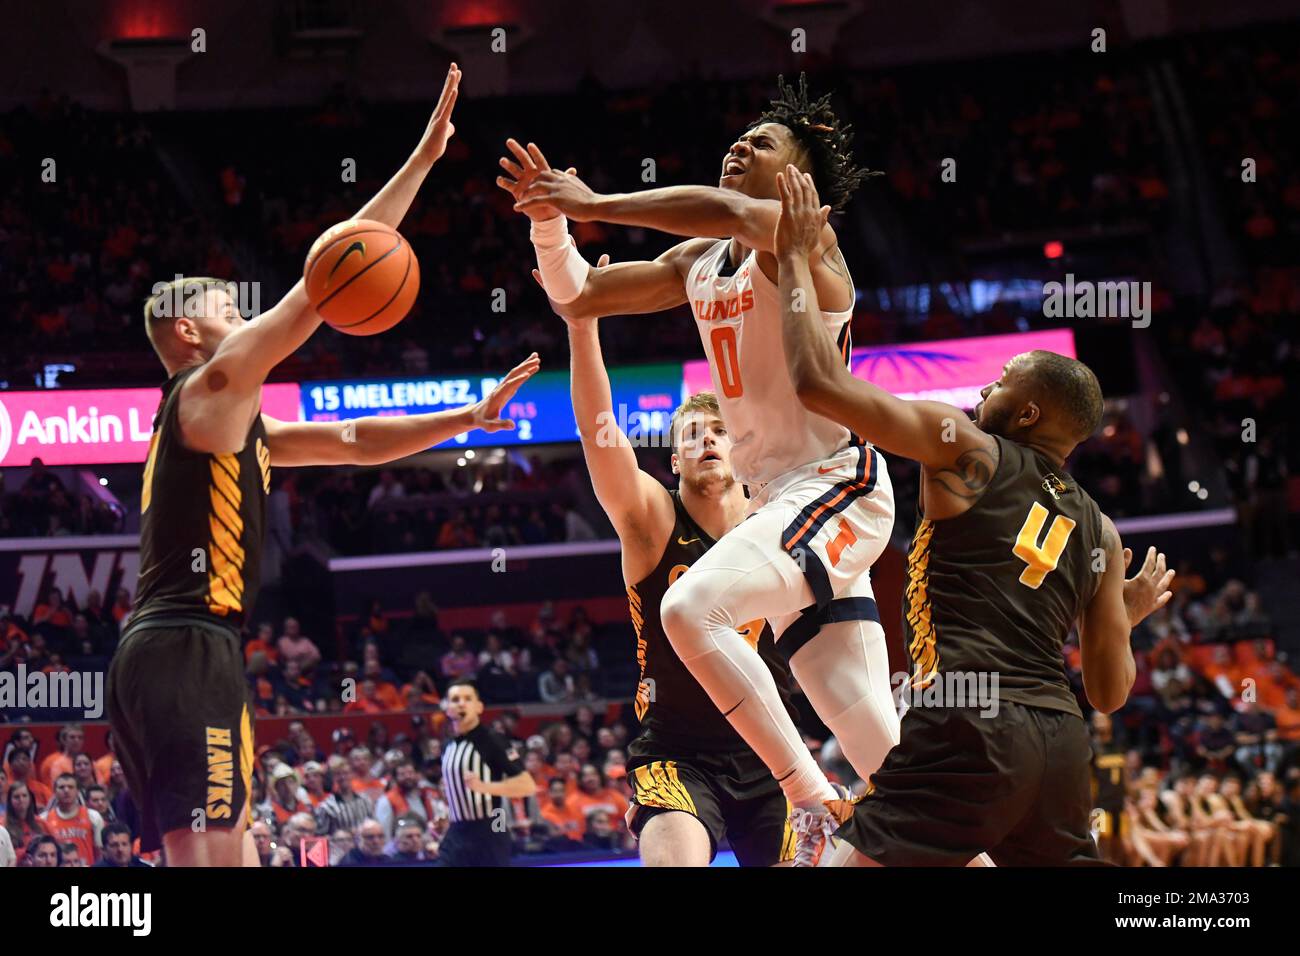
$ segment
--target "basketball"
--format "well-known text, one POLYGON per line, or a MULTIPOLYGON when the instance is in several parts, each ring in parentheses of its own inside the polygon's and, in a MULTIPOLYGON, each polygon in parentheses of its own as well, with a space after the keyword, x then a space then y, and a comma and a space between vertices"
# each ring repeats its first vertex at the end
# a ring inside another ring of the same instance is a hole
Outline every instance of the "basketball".
POLYGON ((386 331, 402 320, 411 308, 419 289, 418 262, 408 242, 391 226, 372 220, 350 220, 331 227, 313 243, 304 266, 304 279, 308 296, 314 308, 331 327, 348 335, 368 336, 386 331))

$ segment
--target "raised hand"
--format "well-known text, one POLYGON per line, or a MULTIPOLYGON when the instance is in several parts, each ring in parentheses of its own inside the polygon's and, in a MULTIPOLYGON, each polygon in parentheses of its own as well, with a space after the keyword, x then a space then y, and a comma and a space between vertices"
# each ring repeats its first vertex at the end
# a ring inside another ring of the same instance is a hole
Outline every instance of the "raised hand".
MULTIPOLYGON (((1134 627, 1149 615, 1167 604, 1172 597, 1170 586, 1175 574, 1173 569, 1166 569, 1166 556, 1153 546, 1148 549, 1143 566, 1132 578, 1126 580, 1124 586, 1124 601, 1129 620, 1130 627, 1134 627)), ((1126 571, 1131 563, 1133 554, 1130 548, 1124 548, 1126 571)))
POLYGON ((525 150, 515 139, 507 139, 507 146, 519 162, 503 157, 499 160, 500 166, 513 178, 497 177, 497 184, 512 194, 515 200, 515 210, 523 212, 536 222, 564 215, 575 221, 587 221, 593 218, 594 205, 597 195, 577 177, 575 169, 571 167, 563 173, 551 168, 538 147, 530 142, 525 150))
POLYGON ((821 205, 811 175, 801 172, 792 164, 788 164, 785 171, 777 173, 777 189, 782 204, 774 235, 774 250, 777 256, 788 255, 809 257, 816 248, 831 209, 829 205, 821 205))
POLYGON ((450 64, 440 97, 421 140, 416 149, 415 155, 430 164, 434 163, 445 153, 447 142, 456 130, 451 121, 452 110, 456 102, 461 73, 455 62, 450 64))
MULTIPOLYGON (((513 138, 506 140, 507 147, 518 161, 513 161, 508 157, 500 157, 499 164, 508 176, 497 176, 496 181, 497 185, 511 194, 516 203, 515 209, 525 212, 533 221, 543 221, 561 215, 561 211, 553 205, 541 202, 534 203, 529 209, 520 209, 518 203, 541 174, 558 174, 553 171, 541 150, 534 143, 529 143, 526 148, 513 138)), ((571 166, 564 175, 576 175, 576 170, 571 166)))
POLYGON ((501 430, 514 430, 516 424, 511 420, 499 417, 504 405, 512 399, 520 387, 540 369, 540 359, 537 353, 533 353, 510 371, 504 379, 500 381, 490 394, 474 405, 471 410, 473 427, 489 432, 501 430))

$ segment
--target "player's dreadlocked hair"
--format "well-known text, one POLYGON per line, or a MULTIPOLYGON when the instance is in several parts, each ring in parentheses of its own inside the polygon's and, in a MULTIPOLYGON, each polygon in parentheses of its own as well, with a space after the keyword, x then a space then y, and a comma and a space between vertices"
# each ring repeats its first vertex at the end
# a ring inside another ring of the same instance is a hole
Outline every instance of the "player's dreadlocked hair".
POLYGON ((813 179, 822 200, 836 211, 841 210, 853 193, 865 178, 884 174, 854 164, 851 153, 852 125, 840 121, 831 106, 829 93, 815 100, 810 99, 806 74, 800 73, 797 89, 785 82, 783 75, 778 77, 778 98, 771 101, 771 108, 763 113, 749 128, 770 122, 782 125, 790 129, 795 139, 808 153, 811 159, 813 179))

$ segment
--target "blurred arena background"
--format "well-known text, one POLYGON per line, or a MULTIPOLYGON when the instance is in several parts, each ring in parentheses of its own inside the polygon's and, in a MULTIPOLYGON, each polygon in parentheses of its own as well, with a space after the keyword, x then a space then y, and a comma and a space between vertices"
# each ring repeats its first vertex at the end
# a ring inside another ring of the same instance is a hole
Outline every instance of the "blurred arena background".
MULTIPOLYGON (((856 126, 858 159, 880 170, 836 222, 857 287, 854 371, 901 393, 970 397, 1010 355, 1048 340, 1092 365, 1108 398, 1105 425, 1070 464, 1137 553, 1158 543, 1178 570, 1176 599, 1133 633, 1138 679, 1126 708, 1095 723, 1098 832, 1112 858, 1131 864, 1300 864, 1300 471, 1292 405, 1300 377, 1300 28, 1292 4, 1093 0, 1066 6, 1007 0, 972 3, 663 1, 634 10, 575 0, 213 2, 209 0, 55 0, 6 7, 0 66, 0 552, 0 671, 103 673, 132 604, 142 465, 161 378, 139 314, 154 281, 202 273, 253 283, 265 308, 296 282, 308 245, 385 180, 425 122, 451 58, 465 71, 455 136, 401 229, 418 253, 424 280, 413 314, 387 335, 346 339, 325 327, 276 374, 265 400, 283 416, 322 419, 458 405, 531 350, 544 367, 508 410, 520 430, 450 443, 386 469, 286 469, 273 474, 264 590, 245 637, 248 680, 257 703, 259 846, 269 865, 317 822, 289 821, 336 754, 354 769, 353 785, 378 803, 399 760, 414 758, 438 833, 442 692, 449 678, 475 673, 499 730, 520 744, 539 794, 514 802, 513 834, 521 863, 612 861, 635 856, 622 822, 637 670, 615 538, 590 490, 569 407, 564 329, 528 275, 534 259, 524 223, 493 183, 504 137, 537 141, 557 166, 573 166, 598 191, 715 181, 718 158, 775 93, 776 74, 806 72, 856 126), (1149 282, 1148 316, 1047 315, 1044 284, 1149 282), (1194 858, 1195 842, 1153 853, 1141 835, 1181 829, 1172 807, 1183 807, 1220 850, 1194 858), (793 29, 806 30, 807 52, 791 50, 793 29)), ((31 832, 7 793, 29 779, 39 812, 53 773, 70 764, 88 802, 135 829, 138 813, 107 748, 103 715, 0 701, 5 823, 19 848, 31 832)), ((604 350, 644 467, 669 479, 665 431, 671 411, 702 373, 696 334, 685 311, 603 322, 604 350)), ((916 484, 912 465, 890 458, 899 505, 894 545, 873 572, 900 672, 899 601, 916 484)), ((572 230, 585 257, 653 258, 668 237, 587 222, 572 230)), ((804 705, 805 729, 827 771, 854 782, 825 729, 804 705)), ((1077 647, 1062 662, 1080 693, 1077 647)))

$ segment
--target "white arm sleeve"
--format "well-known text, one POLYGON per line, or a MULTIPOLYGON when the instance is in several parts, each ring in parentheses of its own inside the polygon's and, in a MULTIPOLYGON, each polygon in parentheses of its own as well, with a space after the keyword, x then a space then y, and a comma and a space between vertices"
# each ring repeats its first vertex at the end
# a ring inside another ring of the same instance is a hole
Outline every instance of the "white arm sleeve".
POLYGON ((544 287, 549 297, 557 303, 568 303, 579 297, 585 284, 590 267, 578 251, 574 241, 567 231, 567 221, 563 215, 552 219, 531 223, 530 238, 533 242, 544 287))

